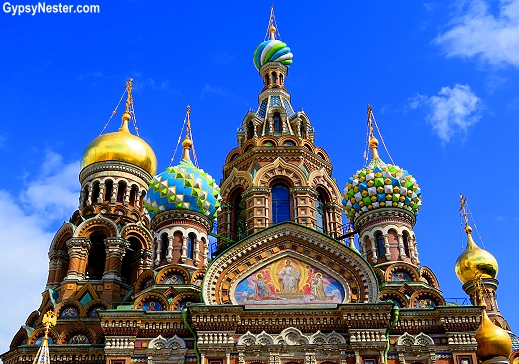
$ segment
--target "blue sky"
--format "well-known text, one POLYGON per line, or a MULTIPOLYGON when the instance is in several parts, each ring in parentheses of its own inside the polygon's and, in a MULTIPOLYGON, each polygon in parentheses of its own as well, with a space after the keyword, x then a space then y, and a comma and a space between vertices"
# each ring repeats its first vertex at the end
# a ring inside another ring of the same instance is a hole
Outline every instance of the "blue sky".
MULTIPOLYGON (((281 1, 275 4, 280 36, 291 48, 295 58, 286 82, 295 109, 304 108, 316 131, 315 143, 327 150, 334 165, 333 174, 342 189, 349 176, 362 167, 365 138, 366 105, 370 103, 394 161, 414 174, 423 191, 423 205, 415 228, 421 263, 434 269, 446 298, 466 298, 454 273, 454 264, 466 240, 459 223, 459 193, 466 195, 485 246, 500 262, 498 299, 500 308, 514 330, 519 330, 519 315, 515 312, 518 299, 516 262, 519 190, 506 175, 516 159, 519 99, 519 0, 495 1, 471 0, 421 3, 413 0, 401 4, 385 1, 324 3, 312 1, 281 1)), ((33 309, 38 309, 47 276, 47 251, 55 231, 77 208, 79 161, 85 146, 101 132, 124 89, 125 80, 133 76, 135 107, 140 134, 155 149, 161 170, 169 165, 184 118, 186 105, 191 105, 195 146, 200 165, 219 181, 226 153, 236 146, 236 131, 249 108, 255 109, 262 83, 252 62, 253 51, 265 36, 271 2, 264 1, 218 2, 166 2, 154 5, 144 1, 100 2, 100 14, 43 14, 14 16, 0 12, 0 41, 2 53, 0 64, 0 156, 2 175, 0 182, 0 292, 0 311, 4 317, 0 330, 0 352, 6 351, 12 337, 33 309)), ((120 123, 120 112, 106 130, 115 131, 120 123)))

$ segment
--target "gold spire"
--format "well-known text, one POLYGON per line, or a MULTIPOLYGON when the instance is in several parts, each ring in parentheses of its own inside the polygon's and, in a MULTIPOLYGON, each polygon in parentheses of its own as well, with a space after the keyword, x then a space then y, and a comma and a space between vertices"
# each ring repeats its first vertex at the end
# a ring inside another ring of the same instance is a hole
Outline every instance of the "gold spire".
POLYGON ((478 273, 481 274, 481 278, 496 278, 498 271, 498 265, 497 261, 493 255, 487 251, 478 247, 472 237, 472 229, 469 224, 467 210, 467 199, 460 193, 460 211, 464 220, 465 226, 464 230, 467 235, 468 244, 464 252, 459 257, 456 263, 455 268, 456 273, 460 281, 464 283, 475 280, 478 273))
POLYGON ((271 9, 268 26, 267 32, 268 32, 270 40, 274 40, 276 39, 275 34, 277 29, 276 28, 274 24, 276 23, 275 21, 274 8, 274 4, 272 4, 271 9))
POLYGON ((372 106, 368 104, 367 109, 368 118, 367 120, 369 131, 369 147, 371 148, 372 152, 372 159, 379 158, 378 149, 378 140, 375 138, 372 117, 373 117, 372 106))
POLYGON ((126 107, 125 111, 122 116, 122 120, 123 122, 120 128, 119 127, 119 131, 124 131, 129 132, 128 122, 130 121, 131 117, 132 110, 131 109, 131 105, 133 104, 132 87, 133 80, 131 77, 126 83, 127 98, 126 103, 126 107))
POLYGON ((190 107, 188 104, 187 109, 187 114, 186 116, 187 120, 186 135, 184 140, 182 143, 182 145, 184 149, 184 154, 183 159, 186 160, 191 160, 190 155, 190 151, 193 144, 193 143, 190 137, 192 134, 191 130, 190 115, 190 107))

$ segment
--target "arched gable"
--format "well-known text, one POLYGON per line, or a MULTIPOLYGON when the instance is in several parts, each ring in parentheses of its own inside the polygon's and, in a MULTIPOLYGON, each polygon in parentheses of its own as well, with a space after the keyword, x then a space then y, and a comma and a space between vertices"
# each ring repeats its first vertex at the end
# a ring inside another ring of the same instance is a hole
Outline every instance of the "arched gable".
POLYGON ((292 181, 293 185, 297 187, 307 186, 306 178, 302 172, 299 168, 291 164, 286 163, 282 158, 278 157, 274 162, 267 165, 258 170, 254 177, 253 182, 254 186, 264 187, 268 187, 272 180, 278 177, 282 177, 292 181))
POLYGON ((68 249, 66 245, 66 241, 72 237, 76 228, 72 223, 68 222, 64 222, 60 229, 56 233, 51 243, 49 251, 57 249, 68 251, 68 249))
POLYGON ((252 186, 252 177, 250 173, 245 171, 238 171, 235 167, 231 172, 229 176, 224 181, 220 188, 220 193, 224 201, 226 201, 233 189, 239 186, 246 190, 252 186))
MULTIPOLYGON (((376 302, 378 295, 378 285, 376 276, 371 267, 359 254, 337 241, 306 227, 291 223, 283 223, 261 231, 253 236, 240 242, 220 255, 207 270, 203 284, 204 301, 208 304, 232 304, 238 302, 235 296, 238 287, 243 281, 265 267, 277 264, 277 268, 281 269, 285 259, 293 259, 299 265, 295 268, 301 272, 301 277, 315 277, 318 270, 322 276, 317 278, 324 280, 324 274, 340 283, 345 291, 349 290, 348 297, 344 297, 344 302, 376 302), (316 270, 312 274, 308 272, 304 273, 299 262, 308 265, 307 270, 311 268, 316 270)), ((307 279, 305 283, 312 285, 313 281, 307 279)), ((302 290, 299 286, 298 292, 302 290)))
POLYGON ((145 249, 152 250, 152 236, 150 231, 142 225, 139 221, 138 223, 132 223, 124 226, 121 231, 120 234, 121 237, 127 240, 131 237, 135 237, 141 244, 141 249, 145 249))
POLYGON ((78 226, 74 232, 74 237, 89 237, 92 232, 97 231, 103 231, 107 237, 119 237, 119 234, 117 226, 113 221, 99 214, 94 217, 84 221, 78 226))
POLYGON ((321 187, 330 194, 330 200, 336 203, 341 203, 342 199, 342 196, 336 182, 332 180, 328 173, 323 169, 310 173, 308 180, 309 180, 308 185, 314 189, 321 187))

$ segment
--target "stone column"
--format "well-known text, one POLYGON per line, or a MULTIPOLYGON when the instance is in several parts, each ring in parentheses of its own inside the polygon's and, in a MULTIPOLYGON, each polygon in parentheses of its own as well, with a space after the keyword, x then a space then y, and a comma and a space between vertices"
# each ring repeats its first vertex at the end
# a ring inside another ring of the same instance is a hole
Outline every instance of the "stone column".
POLYGON ((187 248, 188 240, 188 236, 183 236, 182 238, 183 244, 182 242, 182 247, 181 262, 183 262, 187 259, 187 255, 188 247, 187 248))
POLYGON ((99 195, 97 199, 98 204, 99 203, 102 203, 104 200, 105 185, 104 183, 100 183, 99 188, 99 195))
POLYGON ((123 202, 124 206, 128 206, 129 204, 130 197, 131 191, 131 187, 128 183, 126 189, 126 190, 123 202))
POLYGON ((368 238, 369 239, 371 243, 372 261, 374 263, 376 263, 378 259, 377 252, 377 243, 375 238, 372 242, 372 240, 368 238))
POLYGON ((208 264, 209 244, 209 240, 207 239, 205 239, 204 246, 204 252, 202 256, 203 260, 203 268, 207 270, 208 264))
POLYGON ((172 235, 168 235, 168 239, 167 254, 166 258, 169 263, 171 263, 173 256, 173 248, 174 236, 172 235))
MULTIPOLYGON (((389 240, 389 236, 387 235, 383 235, 384 245, 385 253, 385 257, 387 260, 391 260, 391 254, 389 240)), ((382 258, 381 256, 380 258, 382 258)), ((377 243, 378 245, 378 242, 377 243)))
POLYGON ((69 262, 69 266, 67 274, 66 279, 85 279, 85 268, 87 255, 89 250, 91 246, 89 239, 83 238, 70 238, 66 244, 68 248, 69 262))
POLYGON ((126 250, 130 245, 128 241, 122 238, 113 237, 105 238, 105 243, 106 259, 104 272, 102 280, 121 280, 120 274, 121 272, 122 259, 126 253, 126 250))
POLYGON ((64 265, 67 263, 68 259, 66 252, 57 249, 49 252, 49 260, 50 258, 49 267, 49 272, 47 284, 47 288, 52 288, 58 286, 61 282, 62 277, 60 277, 60 274, 63 269, 64 265))
POLYGON ((88 194, 86 199, 85 206, 90 206, 92 203, 93 183, 88 186, 88 194))
POLYGON ((114 181, 112 184, 112 192, 110 200, 110 203, 115 204, 117 200, 117 196, 118 192, 119 184, 114 181))
POLYGON ((193 263, 196 267, 200 263, 200 259, 199 255, 200 253, 200 244, 201 240, 197 240, 199 239, 197 237, 194 241, 195 245, 194 247, 193 258, 193 263))

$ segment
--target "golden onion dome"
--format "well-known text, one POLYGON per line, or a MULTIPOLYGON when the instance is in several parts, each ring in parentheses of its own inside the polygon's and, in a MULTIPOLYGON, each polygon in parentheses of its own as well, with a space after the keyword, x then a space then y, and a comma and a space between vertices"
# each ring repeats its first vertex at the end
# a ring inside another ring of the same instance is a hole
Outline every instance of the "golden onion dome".
POLYGON ((491 322, 487 314, 486 309, 484 309, 482 313, 482 320, 479 328, 476 332, 475 338, 478 344, 476 352, 476 356, 482 361, 501 356, 508 358, 512 351, 512 342, 510 336, 505 330, 491 322))
POLYGON ((95 139, 88 145, 83 153, 81 164, 81 169, 96 162, 109 161, 120 161, 129 163, 140 167, 152 175, 155 175, 157 168, 157 160, 153 149, 141 138, 132 134, 129 130, 128 125, 130 118, 130 114, 126 111, 122 117, 123 122, 118 131, 101 135, 95 139))
POLYGON ((498 273, 498 265, 497 261, 493 255, 487 251, 478 247, 474 241, 471 234, 472 230, 471 226, 466 226, 465 230, 468 237, 468 242, 467 247, 463 253, 459 257, 456 263, 455 268, 456 274, 459 280, 464 284, 475 279, 478 272, 481 273, 481 278, 495 278, 498 273))

